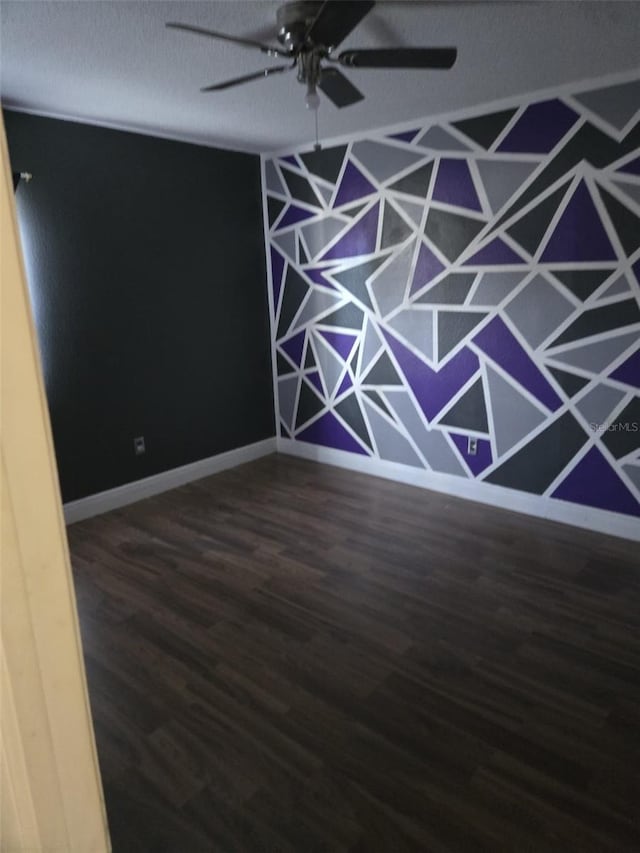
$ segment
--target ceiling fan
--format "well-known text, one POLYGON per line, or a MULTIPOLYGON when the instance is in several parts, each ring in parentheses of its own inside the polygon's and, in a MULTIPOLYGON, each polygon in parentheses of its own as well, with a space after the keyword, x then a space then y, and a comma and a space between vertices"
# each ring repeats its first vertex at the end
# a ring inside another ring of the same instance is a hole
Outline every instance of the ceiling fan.
POLYGON ((336 107, 343 108, 361 100, 365 97, 336 66, 360 68, 450 69, 458 56, 454 47, 423 47, 368 49, 351 49, 334 56, 334 50, 377 4, 371 0, 295 0, 277 8, 277 39, 281 46, 275 46, 183 23, 169 22, 166 27, 230 42, 256 49, 269 56, 288 60, 287 64, 279 65, 203 87, 202 92, 220 91, 261 78, 297 69, 297 80, 307 87, 306 104, 309 109, 317 110, 320 102, 318 88, 336 107))

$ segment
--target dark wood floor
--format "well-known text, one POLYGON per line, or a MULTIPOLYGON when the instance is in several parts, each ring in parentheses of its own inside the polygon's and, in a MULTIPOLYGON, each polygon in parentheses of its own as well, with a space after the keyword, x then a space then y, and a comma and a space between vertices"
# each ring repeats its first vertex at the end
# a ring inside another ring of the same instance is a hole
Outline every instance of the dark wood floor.
POLYGON ((91 703, 115 853, 219 851, 223 853, 386 853, 464 851, 571 852, 640 851, 640 557, 634 544, 291 458, 273 456, 69 528, 91 703))

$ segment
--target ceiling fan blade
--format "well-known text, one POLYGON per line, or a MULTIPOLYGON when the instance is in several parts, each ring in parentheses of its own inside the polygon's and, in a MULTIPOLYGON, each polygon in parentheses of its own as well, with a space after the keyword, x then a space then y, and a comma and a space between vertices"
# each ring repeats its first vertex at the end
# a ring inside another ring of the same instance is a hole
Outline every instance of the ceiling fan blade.
POLYGON ((448 69, 452 67, 457 57, 457 49, 452 47, 438 47, 436 48, 398 48, 351 50, 341 53, 337 59, 340 64, 347 67, 369 68, 448 69))
POLYGON ((364 99, 364 95, 348 80, 342 72, 335 68, 325 68, 322 72, 318 87, 336 107, 341 108, 351 105, 364 99))
POLYGON ((291 65, 275 66, 235 78, 200 88, 202 92, 220 91, 252 81, 258 79, 291 70, 295 67, 295 62, 291 65))
POLYGON ((325 0, 307 31, 305 39, 328 48, 334 47, 341 43, 371 10, 376 4, 370 0, 325 0))
POLYGON ((197 26, 175 22, 168 22, 164 25, 169 28, 230 42, 244 46, 258 49, 264 53, 274 56, 289 57, 289 53, 277 47, 270 46, 257 41, 238 37, 203 28, 197 26))
POLYGON ((245 33, 241 38, 263 43, 273 37, 274 31, 274 26, 272 21, 270 24, 267 24, 253 28, 245 33))

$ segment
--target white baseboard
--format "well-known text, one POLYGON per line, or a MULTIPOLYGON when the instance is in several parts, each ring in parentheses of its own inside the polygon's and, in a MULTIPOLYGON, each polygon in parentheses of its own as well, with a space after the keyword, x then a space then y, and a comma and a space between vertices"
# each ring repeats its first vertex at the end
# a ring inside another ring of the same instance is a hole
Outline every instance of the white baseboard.
POLYGON ((287 454, 416 486, 422 488, 542 518, 633 540, 640 541, 640 522, 637 518, 508 489, 491 484, 384 461, 283 438, 273 437, 164 472, 65 504, 63 508, 66 523, 70 524, 112 510, 276 452, 287 454))
POLYGON ((547 497, 520 492, 491 484, 380 460, 284 438, 278 438, 277 443, 278 452, 348 469, 400 482, 497 507, 640 542, 640 520, 634 517, 583 506, 547 497))
POLYGON ((274 437, 238 448, 111 489, 64 504, 63 509, 66 523, 70 524, 138 501, 202 478, 276 452, 277 448, 277 439, 274 437))

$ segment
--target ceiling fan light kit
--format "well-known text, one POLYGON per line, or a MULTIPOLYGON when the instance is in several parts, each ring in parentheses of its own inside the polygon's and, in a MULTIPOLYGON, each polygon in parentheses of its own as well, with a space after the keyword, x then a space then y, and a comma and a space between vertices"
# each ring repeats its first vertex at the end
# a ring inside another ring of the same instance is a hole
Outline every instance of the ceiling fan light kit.
POLYGON ((235 78, 203 87, 202 92, 220 91, 255 80, 297 69, 297 80, 306 87, 305 104, 310 111, 317 112, 320 102, 318 88, 335 107, 343 108, 363 100, 364 96, 337 66, 350 68, 389 69, 450 69, 456 61, 457 51, 452 47, 426 47, 366 49, 350 49, 336 56, 333 52, 377 4, 371 0, 295 0, 278 8, 276 22, 276 35, 279 47, 183 23, 169 22, 166 27, 234 43, 259 51, 271 57, 287 59, 289 63, 270 67, 235 78))

